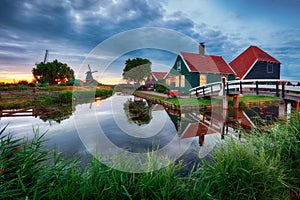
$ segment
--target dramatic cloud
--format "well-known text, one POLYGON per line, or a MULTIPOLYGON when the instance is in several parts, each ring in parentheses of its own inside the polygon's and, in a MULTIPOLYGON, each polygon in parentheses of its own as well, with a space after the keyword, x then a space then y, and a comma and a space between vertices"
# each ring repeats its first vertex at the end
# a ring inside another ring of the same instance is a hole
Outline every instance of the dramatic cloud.
MULTIPOLYGON (((257 45, 265 50, 282 62, 282 75, 287 78, 300 74, 296 67, 299 62, 300 29, 299 14, 300 3, 296 0, 281 1, 277 0, 255 1, 245 0, 241 1, 235 0, 224 1, 216 0, 193 0, 186 2, 178 0, 166 0, 159 2, 144 0, 63 0, 56 1, 36 0, 2 0, 0 10, 0 72, 2 79, 8 71, 24 74, 29 74, 35 63, 43 60, 45 49, 49 49, 49 60, 57 59, 70 65, 77 71, 89 52, 100 43, 116 34, 136 28, 147 27, 158 27, 171 29, 183 33, 197 41, 206 43, 207 53, 223 56, 229 62, 250 45, 257 45)), ((140 51, 140 55, 151 57, 154 63, 161 63, 165 65, 171 65, 174 59, 166 52, 161 54, 156 51, 140 51)), ((123 66, 120 58, 116 72, 112 75, 117 75, 123 66)), ((127 56, 138 56, 138 52, 125 54, 127 56)), ((120 44, 115 43, 115 48, 119 48, 120 44)), ((162 42, 171 38, 161 38, 162 42)), ((6 76, 11 79, 12 73, 6 76)), ((131 45, 125 41, 123 45, 131 45)))

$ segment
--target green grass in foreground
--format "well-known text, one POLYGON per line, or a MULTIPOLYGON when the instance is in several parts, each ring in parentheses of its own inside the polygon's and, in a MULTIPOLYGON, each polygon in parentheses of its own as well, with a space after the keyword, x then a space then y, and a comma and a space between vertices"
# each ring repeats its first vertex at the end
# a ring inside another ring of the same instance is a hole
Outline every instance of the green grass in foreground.
MULTIPOLYGON (((43 138, 36 133, 32 141, 25 139, 18 140, 13 138, 11 134, 3 135, 4 128, 0 132, 0 199, 123 199, 287 199, 296 198, 296 193, 300 191, 299 187, 300 179, 300 148, 299 144, 300 136, 300 125, 298 117, 291 116, 289 122, 280 122, 270 130, 269 134, 255 132, 244 142, 229 140, 213 150, 211 162, 204 161, 200 166, 196 166, 187 176, 180 175, 183 167, 180 163, 174 163, 165 168, 156 171, 144 173, 132 173, 122 172, 105 166, 95 159, 82 170, 77 160, 66 160, 54 150, 51 154, 43 148, 43 138)), ((119 160, 128 166, 128 160, 119 160)))

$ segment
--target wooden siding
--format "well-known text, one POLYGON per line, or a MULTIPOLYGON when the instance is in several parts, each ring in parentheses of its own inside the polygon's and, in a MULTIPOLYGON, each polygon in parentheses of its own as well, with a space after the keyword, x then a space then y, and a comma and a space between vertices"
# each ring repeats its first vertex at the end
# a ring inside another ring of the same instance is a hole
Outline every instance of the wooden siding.
POLYGON ((267 62, 259 61, 253 66, 253 67, 250 71, 244 78, 245 79, 280 79, 280 64, 276 63, 273 63, 273 73, 268 73, 267 70, 267 62))

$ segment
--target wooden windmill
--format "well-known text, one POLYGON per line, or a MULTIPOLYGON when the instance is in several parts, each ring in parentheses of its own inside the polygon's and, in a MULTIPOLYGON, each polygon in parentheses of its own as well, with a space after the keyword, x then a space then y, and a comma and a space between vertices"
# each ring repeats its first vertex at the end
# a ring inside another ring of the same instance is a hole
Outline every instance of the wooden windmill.
POLYGON ((91 84, 97 83, 98 82, 94 79, 92 74, 96 72, 99 72, 97 71, 92 71, 90 65, 88 64, 89 71, 86 72, 86 80, 85 78, 86 84, 90 85, 91 84))

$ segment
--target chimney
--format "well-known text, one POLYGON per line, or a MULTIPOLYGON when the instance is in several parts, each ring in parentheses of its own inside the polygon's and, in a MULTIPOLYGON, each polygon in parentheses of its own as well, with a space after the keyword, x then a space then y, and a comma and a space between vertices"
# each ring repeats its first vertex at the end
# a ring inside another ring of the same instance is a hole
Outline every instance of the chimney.
POLYGON ((205 46, 203 42, 202 41, 199 45, 199 54, 203 56, 205 55, 205 46))

